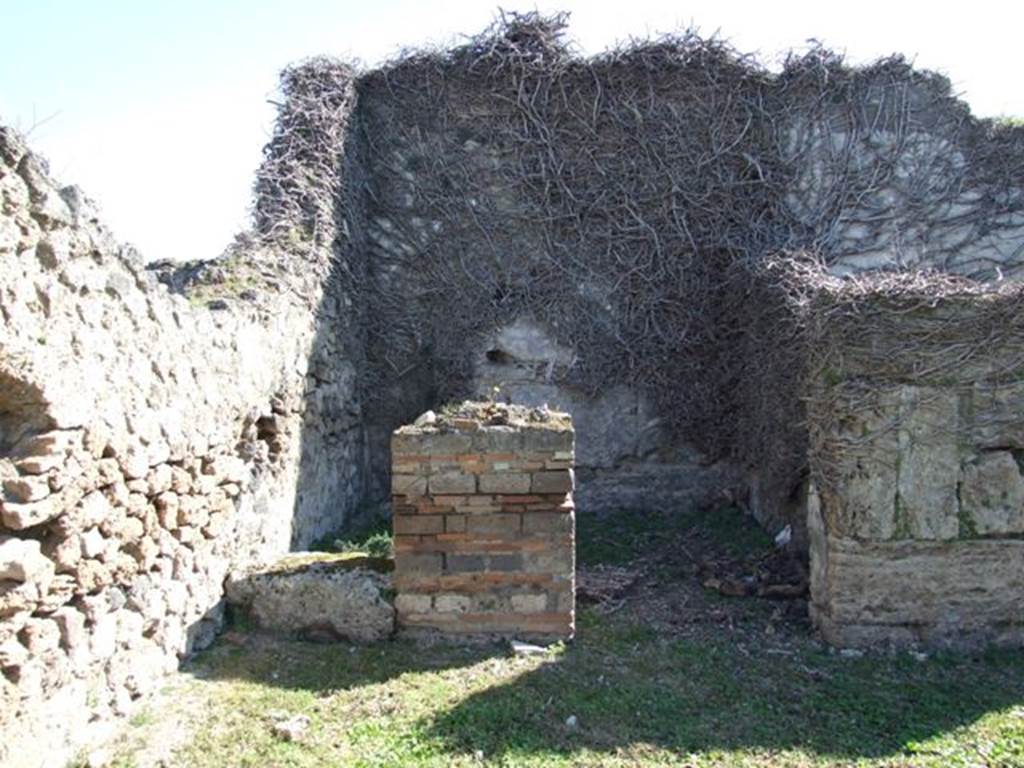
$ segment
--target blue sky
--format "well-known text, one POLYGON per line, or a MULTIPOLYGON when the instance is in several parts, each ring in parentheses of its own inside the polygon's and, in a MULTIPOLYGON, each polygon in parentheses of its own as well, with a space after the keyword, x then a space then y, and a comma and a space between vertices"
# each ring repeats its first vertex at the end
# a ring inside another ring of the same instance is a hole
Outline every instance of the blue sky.
MULTIPOLYGON (((0 121, 30 133, 30 143, 50 159, 52 170, 63 183, 77 183, 95 199, 118 237, 138 244, 147 259, 189 259, 214 257, 247 222, 251 179, 274 118, 270 104, 279 69, 288 63, 320 52, 374 64, 404 46, 442 41, 481 29, 493 18, 498 2, 379 0, 251 0, 154 2, 143 0, 0 0, 0 26, 6 31, 0 51, 0 121)), ((816 37, 860 62, 897 51, 916 58, 918 65, 946 72, 979 115, 1024 114, 1024 87, 1020 86, 1020 31, 1024 26, 1024 6, 1010 1, 924 5, 866 0, 858 3, 693 1, 668 3, 654 0, 533 2, 503 1, 505 9, 571 10, 571 32, 585 52, 595 52, 621 39, 696 25, 707 35, 719 31, 743 51, 758 51, 768 62, 816 37)))

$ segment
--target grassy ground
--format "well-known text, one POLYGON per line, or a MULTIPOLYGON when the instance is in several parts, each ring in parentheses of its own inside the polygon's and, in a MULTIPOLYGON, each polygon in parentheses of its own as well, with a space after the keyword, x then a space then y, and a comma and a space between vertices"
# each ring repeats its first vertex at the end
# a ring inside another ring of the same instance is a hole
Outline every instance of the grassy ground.
MULTIPOLYGON (((631 597, 632 607, 608 614, 589 607, 579 613, 577 640, 539 657, 514 657, 502 646, 423 646, 400 640, 369 647, 309 644, 234 633, 197 658, 159 704, 139 718, 119 749, 118 765, 147 765, 145 745, 177 729, 179 745, 163 764, 217 768, 229 766, 552 766, 682 765, 686 766, 1024 766, 1024 653, 1001 652, 971 655, 872 654, 850 658, 824 649, 800 622, 778 620, 779 608, 764 600, 708 595, 685 568, 648 577, 631 597), (301 714, 311 719, 306 738, 295 744, 273 735, 274 721, 301 714), (662 618, 667 607, 687 619, 673 624, 643 613, 649 603, 662 618)), ((581 528, 580 561, 629 563, 635 555, 666 547, 739 547, 735 527, 719 527, 720 520, 690 519, 700 535, 682 540, 633 520, 607 521, 591 533, 581 528)), ((744 547, 755 549, 766 544, 753 528, 744 547)))

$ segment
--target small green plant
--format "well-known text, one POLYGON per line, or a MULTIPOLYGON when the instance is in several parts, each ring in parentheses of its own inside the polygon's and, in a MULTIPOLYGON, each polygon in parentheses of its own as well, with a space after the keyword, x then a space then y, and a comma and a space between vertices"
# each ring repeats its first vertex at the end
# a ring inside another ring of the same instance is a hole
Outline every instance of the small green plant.
POLYGON ((386 506, 379 504, 362 505, 353 515, 354 523, 334 532, 328 533, 313 543, 311 550, 316 551, 346 553, 364 553, 373 557, 389 558, 393 556, 393 543, 389 519, 386 506))
POLYGON ((993 118, 993 123, 998 127, 1003 128, 1024 127, 1024 116, 1006 115, 1001 115, 993 118))
POLYGON ((393 553, 393 541, 389 532, 379 531, 362 540, 334 540, 334 550, 343 553, 354 552, 363 552, 374 557, 391 557, 393 553))

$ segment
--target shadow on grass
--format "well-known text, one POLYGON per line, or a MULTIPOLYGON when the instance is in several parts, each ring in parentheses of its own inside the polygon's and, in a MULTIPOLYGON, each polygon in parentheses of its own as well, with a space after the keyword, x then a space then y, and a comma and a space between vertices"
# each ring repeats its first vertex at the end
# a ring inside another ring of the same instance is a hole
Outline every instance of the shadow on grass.
POLYGON ((586 619, 577 643, 559 659, 508 683, 471 696, 430 721, 428 732, 454 752, 484 751, 488 756, 536 754, 567 755, 583 750, 615 751, 635 745, 652 745, 678 754, 738 750, 772 752, 793 750, 839 759, 882 758, 915 752, 921 742, 975 722, 980 716, 1024 702, 1024 653, 992 652, 977 656, 942 656, 921 662, 906 654, 845 659, 810 646, 779 655, 743 650, 727 641, 686 641, 665 639, 639 627, 603 626, 586 619), (574 715, 576 722, 572 728, 565 722, 574 715))
POLYGON ((649 558, 651 554, 670 548, 683 537, 702 547, 690 554, 697 555, 716 554, 740 558, 765 554, 772 551, 772 538, 751 518, 732 506, 706 509, 639 510, 588 516, 580 515, 577 519, 577 558, 579 566, 610 565, 625 565, 637 559, 649 558))
MULTIPOLYGON (((268 699, 285 690, 314 702, 341 694, 382 716, 373 706, 371 686, 387 682, 397 699, 431 690, 433 674, 446 675, 451 695, 423 705, 413 719, 383 720, 373 727, 457 762, 471 763, 481 752, 494 761, 537 763, 568 761, 654 749, 671 754, 796 753, 827 762, 915 755, 935 747, 921 744, 971 724, 984 715, 1024 703, 1024 653, 992 652, 975 656, 938 656, 921 662, 906 654, 843 659, 805 641, 774 652, 741 646, 729 640, 683 640, 668 638, 641 627, 583 612, 578 640, 541 663, 521 666, 516 676, 497 677, 489 688, 468 681, 483 661, 509 654, 503 646, 419 646, 403 640, 366 647, 252 640, 243 648, 223 642, 191 665, 197 677, 255 683, 251 696, 268 699), (574 715, 576 727, 565 724, 574 715)), ((324 726, 344 730, 359 724, 334 720, 324 726)), ((959 749, 971 746, 973 736, 955 737, 959 749)))
POLYGON ((439 643, 431 646, 421 646, 411 641, 397 640, 368 645, 310 642, 297 639, 286 639, 260 634, 243 624, 222 638, 214 647, 196 656, 183 670, 203 680, 249 682, 275 689, 307 692, 319 697, 390 681, 404 674, 434 673, 471 666, 487 659, 508 654, 506 649, 495 644, 461 645, 439 643), (236 645, 231 640, 244 637, 244 644, 236 645))

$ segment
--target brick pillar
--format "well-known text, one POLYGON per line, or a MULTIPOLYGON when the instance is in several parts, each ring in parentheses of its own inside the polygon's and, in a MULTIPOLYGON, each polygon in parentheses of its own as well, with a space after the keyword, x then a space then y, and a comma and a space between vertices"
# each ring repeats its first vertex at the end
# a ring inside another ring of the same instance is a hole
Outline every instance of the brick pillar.
POLYGON ((476 415, 399 428, 392 436, 392 479, 398 626, 407 630, 432 630, 454 634, 497 635, 521 638, 554 639, 571 637, 574 633, 575 565, 573 488, 573 428, 567 414, 540 413, 522 407, 483 405, 464 406, 462 412, 476 415))

